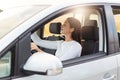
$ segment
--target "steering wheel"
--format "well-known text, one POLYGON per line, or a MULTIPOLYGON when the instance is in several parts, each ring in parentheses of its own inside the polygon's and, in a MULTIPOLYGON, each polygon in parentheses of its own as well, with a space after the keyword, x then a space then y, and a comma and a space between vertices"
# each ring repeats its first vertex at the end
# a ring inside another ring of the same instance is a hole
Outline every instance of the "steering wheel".
POLYGON ((35 50, 31 50, 32 55, 33 54, 39 51, 35 50))

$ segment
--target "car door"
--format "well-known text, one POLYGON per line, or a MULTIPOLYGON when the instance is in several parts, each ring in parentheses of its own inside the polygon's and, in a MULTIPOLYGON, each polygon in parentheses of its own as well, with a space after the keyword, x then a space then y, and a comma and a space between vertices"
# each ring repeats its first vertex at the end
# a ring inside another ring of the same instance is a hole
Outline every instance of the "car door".
POLYGON ((60 80, 74 80, 72 79, 81 80, 117 80, 116 75, 117 77, 117 72, 116 67, 117 63, 116 62, 116 57, 108 57, 110 58, 106 58, 98 60, 88 62, 76 65, 69 66, 64 68, 62 74, 61 74, 54 76, 50 76, 38 75, 34 75, 26 77, 19 78, 17 79, 12 79, 15 80, 29 80, 27 79, 32 80, 57 80, 55 79, 60 80))
MULTIPOLYGON (((61 62, 63 63, 63 72, 61 74, 54 76, 37 75, 33 75, 26 77, 25 77, 14 79, 12 80, 118 80, 117 77, 117 60, 116 56, 109 54, 114 54, 112 53, 116 52, 114 45, 115 47, 113 33, 112 27, 114 27, 110 25, 113 23, 109 22, 109 21, 111 14, 112 14, 110 10, 109 11, 107 10, 111 8, 106 5, 100 6, 95 6, 87 5, 87 7, 86 13, 82 23, 83 23, 83 27, 85 22, 85 21, 89 20, 93 20, 97 21, 97 26, 99 29, 99 37, 98 44, 99 42, 98 49, 96 52, 87 54, 87 55, 82 56, 78 58, 73 59, 61 62)), ((76 10, 78 11, 86 8, 80 7, 79 6, 76 10)), ((55 16, 57 13, 55 13, 51 15, 50 16, 52 20, 54 18, 51 16, 55 16)), ((89 49, 91 46, 92 45, 87 45, 90 47, 85 51, 88 51, 89 53, 89 49)), ((49 17, 45 19, 47 20, 50 19, 49 17)), ((72 16, 70 17, 76 17, 74 16, 76 15, 72 16)), ((72 9, 74 8, 73 6, 72 9)), ((79 18, 78 16, 77 18, 79 18)), ((58 13, 59 14, 59 11, 58 13)))

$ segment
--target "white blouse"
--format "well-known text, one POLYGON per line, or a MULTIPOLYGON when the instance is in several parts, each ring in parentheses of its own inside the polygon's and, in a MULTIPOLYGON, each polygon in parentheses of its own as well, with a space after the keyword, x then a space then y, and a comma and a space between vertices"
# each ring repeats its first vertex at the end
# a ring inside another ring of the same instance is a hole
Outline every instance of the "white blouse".
POLYGON ((47 48, 50 49, 57 49, 56 54, 55 52, 55 56, 57 56, 60 60, 64 61, 63 60, 73 59, 72 58, 80 57, 82 49, 82 47, 78 42, 74 40, 72 41, 67 41, 69 42, 65 41, 60 40, 62 41, 52 41, 44 40, 40 39, 36 33, 33 33, 31 36, 31 38, 35 44, 41 47, 47 48))

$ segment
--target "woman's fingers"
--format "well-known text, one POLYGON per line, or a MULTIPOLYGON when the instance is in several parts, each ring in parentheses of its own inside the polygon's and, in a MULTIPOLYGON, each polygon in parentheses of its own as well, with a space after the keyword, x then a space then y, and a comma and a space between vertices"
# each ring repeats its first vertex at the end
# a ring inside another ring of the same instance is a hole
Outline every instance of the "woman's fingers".
POLYGON ((31 50, 37 50, 39 52, 44 52, 40 49, 39 49, 35 43, 31 43, 31 50))
POLYGON ((37 50, 39 48, 35 45, 37 44, 31 43, 31 49, 33 50, 37 50))

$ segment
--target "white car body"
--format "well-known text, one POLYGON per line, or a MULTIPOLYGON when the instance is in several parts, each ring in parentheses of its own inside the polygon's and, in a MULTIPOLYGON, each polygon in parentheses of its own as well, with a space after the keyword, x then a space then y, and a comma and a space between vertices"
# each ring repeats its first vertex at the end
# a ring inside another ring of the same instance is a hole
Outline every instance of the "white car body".
MULTIPOLYGON (((97 59, 97 58, 90 60, 91 61, 87 60, 82 62, 79 61, 78 63, 70 64, 71 65, 67 67, 63 67, 63 72, 60 74, 54 76, 50 76, 35 74, 27 76, 15 78, 16 77, 14 77, 9 80, 120 80, 120 52, 115 52, 115 53, 104 56, 101 57, 97 59)), ((99 3, 99 1, 91 2, 92 1, 88 2, 84 1, 83 2, 79 1, 80 2, 66 3, 62 3, 58 5, 51 6, 51 5, 47 8, 38 13, 27 20, 20 24, 14 29, 6 35, 0 39, 0 55, 2 51, 16 39, 21 35, 31 28, 33 27, 30 27, 34 25, 38 22, 42 20, 47 16, 50 15, 55 12, 71 6, 77 5, 79 4, 81 6, 95 5, 99 3)), ((101 5, 103 3, 104 5, 106 4, 110 4, 109 2, 100 2, 101 5)), ((104 41, 105 43, 104 47, 105 51, 107 51, 106 48, 107 45, 105 44, 108 42, 104 41)), ((5 78, 0 78, 0 80, 4 79, 5 78)), ((115 45, 114 41, 112 40, 114 44, 115 45)), ((113 36, 113 34, 111 33, 112 35, 110 36, 113 36)), ((0 68, 2 67, 0 64, 0 68)), ((119 6, 120 6, 120 5, 118 2, 119 6)))

